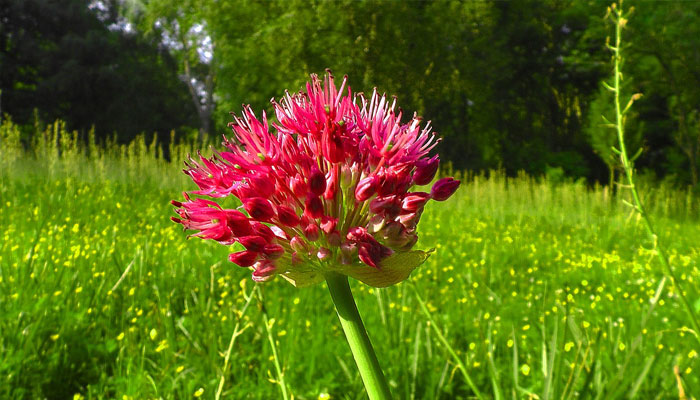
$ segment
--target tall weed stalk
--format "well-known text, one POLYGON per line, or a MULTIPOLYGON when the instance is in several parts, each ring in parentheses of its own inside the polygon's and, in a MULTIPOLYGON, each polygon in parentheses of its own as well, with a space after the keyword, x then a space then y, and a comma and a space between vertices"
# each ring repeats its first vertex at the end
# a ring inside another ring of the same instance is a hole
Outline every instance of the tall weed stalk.
POLYGON ((606 121, 608 125, 616 130, 618 139, 619 149, 613 148, 614 153, 618 154, 625 175, 626 183, 623 187, 628 188, 633 200, 629 205, 642 219, 647 234, 654 244, 656 254, 663 267, 665 278, 671 281, 677 291, 692 327, 694 336, 700 345, 700 325, 696 314, 688 299, 681 282, 676 276, 670 264, 666 249, 659 240, 653 222, 642 201, 636 186, 634 176, 634 161, 639 153, 632 157, 629 156, 625 145, 625 129, 626 115, 635 101, 641 97, 639 93, 632 95, 623 109, 621 105, 621 85, 623 78, 621 69, 623 60, 622 53, 622 33, 634 8, 624 11, 622 5, 624 1, 620 0, 618 4, 613 3, 608 10, 608 15, 612 20, 615 26, 615 45, 606 44, 613 53, 614 74, 612 84, 604 83, 604 86, 614 94, 615 122, 606 121))

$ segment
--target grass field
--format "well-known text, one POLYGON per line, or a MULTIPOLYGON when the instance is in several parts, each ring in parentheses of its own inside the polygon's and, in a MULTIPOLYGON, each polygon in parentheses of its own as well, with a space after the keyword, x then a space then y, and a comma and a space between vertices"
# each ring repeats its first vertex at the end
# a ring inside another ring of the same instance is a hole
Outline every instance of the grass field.
MULTIPOLYGON (((185 234, 168 218, 174 214, 168 201, 193 188, 179 166, 157 158, 156 148, 137 141, 129 147, 83 148, 58 127, 48 127, 30 155, 20 145, 16 128, 6 122, 0 134, 0 399, 89 399, 214 398, 221 382, 221 399, 270 399, 282 396, 274 362, 279 362, 287 389, 297 399, 362 399, 366 396, 324 285, 298 290, 281 279, 261 285, 254 299, 250 273, 225 260, 231 249, 196 239, 185 240, 185 234), (276 359, 268 336, 273 338, 276 359)), ((432 318, 466 366, 469 374, 486 398, 639 398, 679 398, 679 382, 688 398, 700 397, 700 352, 670 281, 658 294, 663 275, 638 218, 605 189, 570 183, 554 183, 523 176, 509 180, 496 172, 488 176, 462 176, 466 184, 448 202, 429 205, 420 224, 418 249, 435 247, 437 252, 404 283, 381 291, 353 283, 356 300, 396 399, 468 399, 474 395, 418 304, 416 293, 425 301, 432 318)), ((700 309, 700 204, 689 192, 658 187, 641 187, 673 264, 693 304, 700 309)), ((172 158, 180 161, 188 149, 184 146, 171 149, 172 158)))

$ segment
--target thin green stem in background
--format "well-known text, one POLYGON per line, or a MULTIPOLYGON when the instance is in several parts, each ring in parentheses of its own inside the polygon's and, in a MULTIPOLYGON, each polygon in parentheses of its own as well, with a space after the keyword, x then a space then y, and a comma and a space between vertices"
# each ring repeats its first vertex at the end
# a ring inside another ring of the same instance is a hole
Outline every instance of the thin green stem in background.
POLYGON ((272 327, 275 321, 274 318, 270 320, 264 305, 262 291, 260 287, 256 286, 258 297, 262 311, 263 321, 272 352, 275 369, 277 375, 277 379, 276 383, 280 386, 283 400, 289 400, 288 390, 284 378, 284 373, 281 367, 275 341, 272 334, 272 327))
POLYGON ((633 200, 632 206, 642 218, 647 233, 655 245, 655 251, 664 269, 665 274, 676 288, 682 303, 693 327, 695 337, 700 345, 700 325, 693 309, 687 298, 681 283, 676 277, 672 269, 665 249, 659 241, 651 219, 645 208, 636 188, 633 176, 633 162, 628 156, 624 139, 624 116, 628 111, 635 100, 641 96, 639 94, 633 95, 623 110, 621 106, 620 101, 622 75, 621 70, 622 57, 621 52, 622 30, 626 24, 630 12, 624 13, 622 9, 622 0, 617 7, 614 3, 611 9, 612 15, 615 26, 615 45, 610 47, 614 54, 614 77, 612 86, 605 86, 614 93, 614 101, 616 117, 615 127, 620 148, 619 155, 633 200))
POLYGON ((358 311, 350 288, 347 276, 332 273, 327 275, 326 281, 340 321, 342 327, 359 371, 367 393, 370 400, 387 400, 391 399, 390 391, 358 311))
POLYGON ((467 383, 474 393, 477 398, 484 399, 484 397, 477 388, 467 370, 466 367, 461 359, 456 353, 443 334, 433 319, 431 314, 424 302, 418 293, 417 289, 413 286, 414 293, 419 304, 422 310, 439 339, 451 355, 465 379, 467 383))
POLYGON ((257 289, 257 283, 256 283, 249 296, 246 297, 246 302, 241 310, 232 335, 225 357, 219 384, 215 396, 215 400, 219 400, 222 393, 225 380, 225 376, 228 371, 230 357, 236 338, 246 330, 250 325, 250 323, 242 327, 240 327, 242 319, 246 312, 252 300, 257 289))

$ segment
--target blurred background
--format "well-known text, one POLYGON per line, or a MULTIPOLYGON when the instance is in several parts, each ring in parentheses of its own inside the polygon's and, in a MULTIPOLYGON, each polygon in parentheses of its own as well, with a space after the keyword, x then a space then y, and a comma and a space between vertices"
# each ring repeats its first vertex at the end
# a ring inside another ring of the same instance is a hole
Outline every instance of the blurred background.
MULTIPOLYGON (((271 98, 302 89, 310 73, 322 73, 329 67, 338 78, 347 73, 352 90, 370 92, 374 87, 396 97, 403 110, 423 116, 444 139, 438 152, 456 168, 478 171, 501 169, 511 176, 521 170, 533 175, 578 179, 606 184, 616 178, 616 160, 611 149, 617 138, 601 117, 612 109, 612 98, 601 83, 611 76, 610 52, 604 46, 613 26, 606 18, 607 1, 426 1, 386 2, 368 1, 72 0, 0 0, 0 114, 22 126, 27 143, 38 130, 35 126, 61 119, 82 138, 93 128, 99 141, 114 137, 123 144, 140 134, 157 135, 165 146, 173 130, 175 140, 199 140, 228 133, 229 111, 238 112, 244 103, 269 112, 271 98)), ((644 175, 677 185, 698 187, 700 140, 700 1, 647 2, 629 2, 635 9, 625 34, 625 93, 642 93, 627 124, 630 153, 644 149, 636 163, 644 175)))

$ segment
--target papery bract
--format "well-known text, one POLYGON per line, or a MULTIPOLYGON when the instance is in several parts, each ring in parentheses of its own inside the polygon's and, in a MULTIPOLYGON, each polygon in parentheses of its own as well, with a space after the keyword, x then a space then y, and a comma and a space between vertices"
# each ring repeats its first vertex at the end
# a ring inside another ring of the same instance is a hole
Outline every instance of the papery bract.
POLYGON ((410 192, 412 186, 430 184, 438 169, 438 156, 427 156, 438 142, 428 122, 423 128, 417 115, 404 123, 395 101, 374 91, 368 99, 361 94, 353 95, 344 78, 338 90, 330 73, 322 81, 314 74, 303 93, 287 94, 273 103, 276 122, 270 123, 264 112, 259 119, 248 105, 230 125, 234 136, 224 139, 225 151, 216 152, 213 157, 187 160, 185 171, 199 188, 190 194, 215 198, 232 196, 238 198, 244 211, 224 209, 216 202, 200 198, 192 199, 185 193, 185 202, 174 202, 178 216, 174 221, 196 232, 192 235, 229 245, 239 242, 246 250, 231 253, 229 259, 240 266, 253 268, 253 280, 266 281, 279 274, 297 286, 305 286, 322 281, 327 273, 340 273, 354 277, 372 286, 388 286, 404 280, 430 253, 412 249, 418 239, 416 228, 425 205, 431 199, 442 201, 452 195, 460 182, 448 177, 438 180, 428 192, 410 192))

